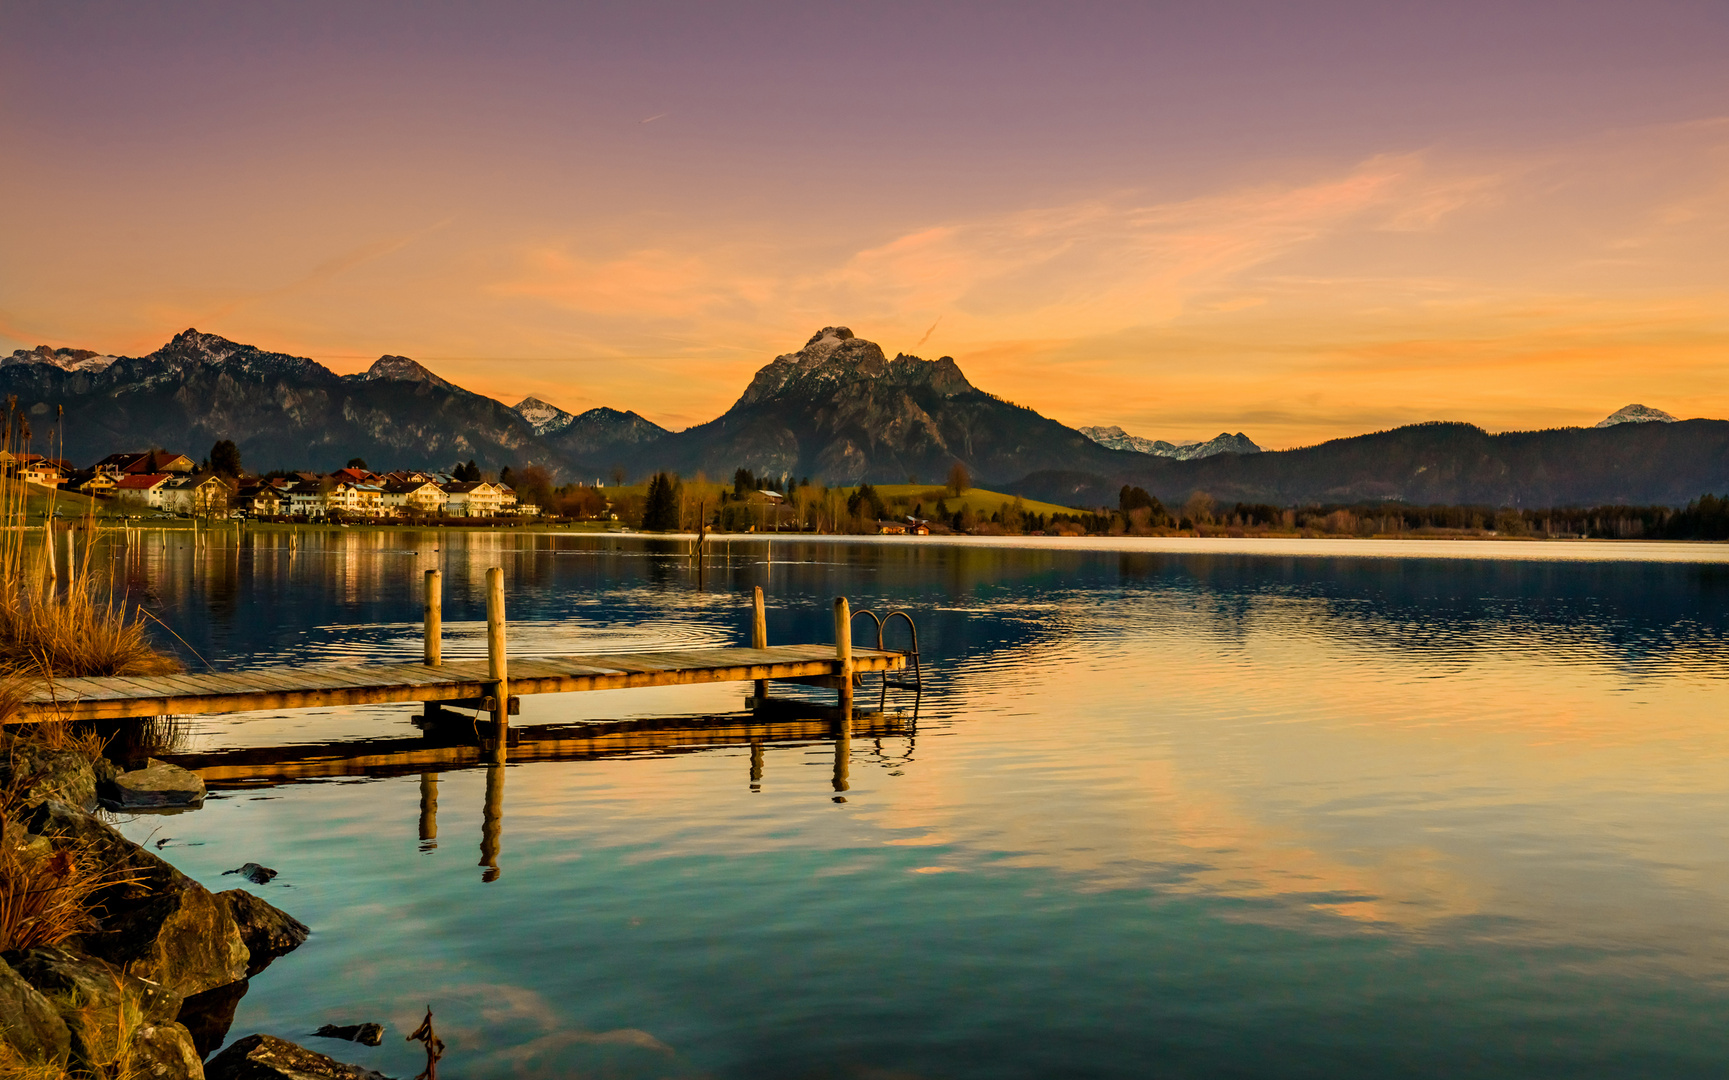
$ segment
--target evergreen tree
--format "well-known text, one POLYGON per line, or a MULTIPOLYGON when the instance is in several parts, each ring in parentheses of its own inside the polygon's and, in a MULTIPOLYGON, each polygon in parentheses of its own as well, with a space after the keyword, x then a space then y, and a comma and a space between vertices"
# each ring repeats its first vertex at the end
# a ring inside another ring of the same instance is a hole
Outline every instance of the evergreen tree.
POLYGON ((678 528, 679 481, 665 472, 657 472, 648 485, 642 527, 648 531, 667 531, 678 528))
POLYGON ((233 478, 240 476, 242 470, 241 457, 236 445, 232 440, 224 439, 215 443, 209 454, 209 466, 212 471, 222 476, 233 478))

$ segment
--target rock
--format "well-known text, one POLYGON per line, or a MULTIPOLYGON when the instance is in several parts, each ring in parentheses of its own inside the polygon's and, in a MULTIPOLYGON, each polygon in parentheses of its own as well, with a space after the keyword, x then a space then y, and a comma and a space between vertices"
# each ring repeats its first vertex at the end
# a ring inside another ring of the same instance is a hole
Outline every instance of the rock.
POLYGON ((102 785, 100 792, 103 804, 111 809, 148 809, 193 807, 201 805, 207 791, 202 778, 186 769, 151 758, 143 768, 118 773, 111 781, 102 785))
POLYGON ((223 876, 234 875, 240 875, 255 884, 266 884, 279 875, 277 871, 253 862, 247 862, 239 868, 224 872, 223 876))
POLYGON ((0 733, 0 785, 19 785, 19 805, 30 806, 50 798, 84 810, 94 809, 96 803, 96 780, 90 759, 78 751, 49 749, 26 735, 11 735, 0 733))
POLYGON ((57 846, 73 846, 96 858, 105 870, 135 875, 139 880, 102 889, 93 899, 104 912, 101 932, 89 935, 80 945, 85 951, 186 997, 245 978, 250 954, 228 905, 159 857, 126 839, 105 823, 52 800, 39 806, 28 822, 31 832, 47 837, 57 846))
POLYGON ((306 925, 245 890, 235 889, 216 894, 217 900, 226 905, 249 951, 248 975, 260 972, 276 957, 290 952, 306 941, 310 932, 306 925))
POLYGON ((10 1046, 23 1060, 38 1062, 65 1060, 69 1052, 69 1031, 54 1004, 2 959, 0 959, 0 1041, 10 1046))
POLYGON ((231 1028, 237 1007, 249 988, 248 979, 187 997, 176 1020, 188 1030, 195 1050, 201 1061, 221 1046, 231 1028))
MULTIPOLYGON (((52 1005, 67 1028, 71 1058, 96 1074, 138 1048, 137 1039, 142 1033, 146 1044, 144 1051, 166 1061, 175 1057, 173 1032, 157 1036, 156 1027, 180 1027, 173 1021, 183 1004, 180 996, 164 986, 131 975, 99 959, 58 946, 41 946, 10 955, 14 969, 52 1005)), ((190 1035, 186 1036, 186 1050, 191 1051, 190 1035)), ((184 1076, 185 1071, 160 1075, 184 1076)))
POLYGON ((343 1063, 278 1038, 261 1034, 253 1034, 237 1041, 208 1063, 203 1074, 210 1080, 388 1080, 382 1073, 343 1063))
POLYGON ((188 1029, 177 1021, 156 1024, 145 1023, 138 1026, 131 1040, 131 1069, 124 1075, 152 1080, 204 1080, 202 1058, 188 1029))
POLYGON ((339 1026, 328 1024, 323 1025, 312 1034, 317 1037, 342 1039, 370 1046, 377 1046, 381 1044, 384 1030, 381 1024, 373 1023, 362 1023, 364 1024, 339 1026))

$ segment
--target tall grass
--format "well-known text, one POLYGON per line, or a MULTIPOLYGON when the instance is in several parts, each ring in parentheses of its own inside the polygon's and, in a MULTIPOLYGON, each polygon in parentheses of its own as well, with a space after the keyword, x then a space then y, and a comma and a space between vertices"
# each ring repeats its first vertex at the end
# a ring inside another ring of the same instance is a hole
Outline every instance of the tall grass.
MULTIPOLYGON (((39 534, 29 526, 30 487, 13 469, 0 470, 0 675, 43 680, 82 676, 163 674, 179 670, 178 661, 152 647, 142 622, 115 592, 112 571, 105 573, 94 563, 101 533, 92 505, 78 524, 84 538, 81 557, 60 559, 54 526, 55 490, 46 488, 44 524, 39 534)), ((9 399, 0 418, 0 449, 16 457, 30 451, 31 426, 14 398, 9 399)), ((51 455, 60 440, 49 439, 51 455)))

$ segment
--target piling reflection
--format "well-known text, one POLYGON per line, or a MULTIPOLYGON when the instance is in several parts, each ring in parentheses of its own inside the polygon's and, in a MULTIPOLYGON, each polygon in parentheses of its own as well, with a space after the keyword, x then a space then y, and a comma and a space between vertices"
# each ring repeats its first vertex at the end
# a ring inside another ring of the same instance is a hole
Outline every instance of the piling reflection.
POLYGON ((418 836, 421 851, 434 850, 437 846, 438 779, 435 772, 422 772, 420 779, 420 809, 418 829, 418 836))
MULTIPOLYGON (((836 793, 848 791, 850 787, 849 770, 853 724, 851 718, 843 716, 835 722, 834 759, 832 784, 836 793)), ((836 795, 834 802, 846 802, 844 796, 836 795)))
POLYGON ((496 764, 488 767, 482 829, 480 866, 484 867, 481 881, 489 883, 497 880, 501 873, 499 864, 502 830, 505 766, 496 764))

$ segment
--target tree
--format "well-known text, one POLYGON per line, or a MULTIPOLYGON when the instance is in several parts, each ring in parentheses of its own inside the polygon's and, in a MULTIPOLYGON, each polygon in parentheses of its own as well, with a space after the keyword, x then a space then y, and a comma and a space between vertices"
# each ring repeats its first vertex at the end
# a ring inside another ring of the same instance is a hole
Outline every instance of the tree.
POLYGON ((214 443, 209 455, 210 469, 219 475, 231 478, 238 478, 242 472, 241 456, 235 443, 227 438, 214 443))
POLYGON ((862 517, 872 521, 881 520, 886 514, 886 507, 878 492, 866 481, 847 499, 847 512, 854 517, 862 517))
POLYGON ((668 531, 678 527, 681 487, 676 477, 658 471, 649 482, 645 503, 642 527, 648 531, 668 531))
POLYGON ((623 467, 619 465, 613 465, 611 472, 611 478, 615 486, 623 486, 627 477, 626 473, 623 467))
POLYGON ((348 461, 346 467, 365 471, 368 467, 366 461, 360 457, 354 457, 348 461))
POLYGON ((948 475, 947 488, 950 493, 957 497, 967 492, 972 487, 972 480, 970 474, 965 465, 957 461, 952 466, 948 475))
POLYGON ((735 471, 734 482, 734 495, 741 498, 757 489, 757 482, 753 473, 746 468, 740 467, 735 471))
POLYGON ((512 485, 516 490, 520 504, 527 503, 541 507, 543 512, 547 510, 553 498, 552 478, 548 470, 538 465, 529 465, 513 478, 512 485))
POLYGON ((502 485, 513 488, 517 487, 515 476, 510 466, 505 466, 500 474, 499 481, 502 485))
POLYGON ((458 464, 452 474, 455 480, 462 482, 478 482, 481 478, 481 472, 472 458, 466 465, 458 464))

